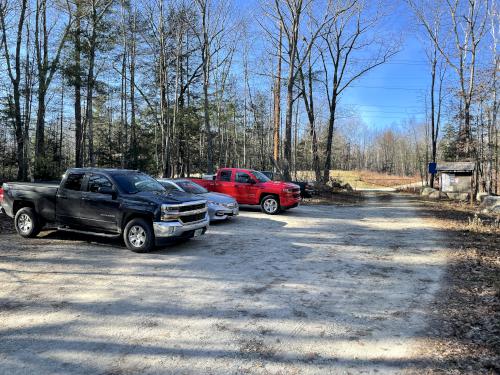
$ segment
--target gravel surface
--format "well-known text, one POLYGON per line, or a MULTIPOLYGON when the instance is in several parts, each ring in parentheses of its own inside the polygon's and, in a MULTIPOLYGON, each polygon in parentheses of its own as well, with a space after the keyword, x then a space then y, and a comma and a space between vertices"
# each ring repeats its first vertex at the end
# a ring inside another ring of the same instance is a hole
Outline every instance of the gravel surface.
POLYGON ((207 374, 316 374, 401 373, 428 365, 430 359, 418 354, 425 343, 426 310, 440 285, 448 254, 441 248, 443 234, 435 228, 430 220, 421 220, 417 203, 402 197, 379 199, 374 193, 367 201, 349 206, 303 206, 278 216, 267 216, 257 211, 244 211, 234 220, 212 226, 206 236, 147 254, 129 252, 119 241, 45 230, 38 239, 26 240, 10 233, 0 234, 0 374, 164 374, 168 373, 207 374))

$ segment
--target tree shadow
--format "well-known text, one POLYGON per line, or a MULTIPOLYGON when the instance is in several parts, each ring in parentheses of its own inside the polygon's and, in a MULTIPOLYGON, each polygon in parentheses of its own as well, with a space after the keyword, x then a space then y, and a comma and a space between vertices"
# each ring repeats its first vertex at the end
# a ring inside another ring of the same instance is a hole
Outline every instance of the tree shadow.
POLYGON ((13 250, 0 243, 0 277, 8 294, 0 300, 0 314, 11 317, 31 316, 35 323, 17 326, 11 322, 0 329, 0 354, 9 360, 0 365, 0 372, 8 372, 23 363, 46 372, 112 372, 118 358, 129 356, 144 358, 144 366, 149 366, 151 358, 163 358, 163 370, 191 363, 229 363, 239 361, 250 366, 258 362, 301 367, 321 374, 321 368, 392 369, 413 367, 420 369, 443 367, 446 363, 429 355, 414 358, 362 358, 329 351, 308 352, 307 348, 317 341, 326 348, 339 342, 358 347, 386 340, 433 339, 432 332, 405 330, 405 326, 423 327, 414 321, 428 316, 425 307, 434 292, 443 264, 432 264, 431 255, 436 252, 436 232, 426 227, 379 228, 376 224, 383 219, 403 220, 416 211, 405 202, 392 198, 373 202, 353 211, 347 207, 316 206, 289 211, 290 216, 242 215, 237 220, 214 226, 201 238, 146 254, 133 254, 109 238, 77 237, 71 232, 58 232, 33 240, 25 240, 13 250), (22 247, 28 243, 40 252, 23 252, 22 247), (103 362, 92 362, 91 357, 112 358, 103 362), (193 331, 193 337, 186 337, 184 331, 193 331))

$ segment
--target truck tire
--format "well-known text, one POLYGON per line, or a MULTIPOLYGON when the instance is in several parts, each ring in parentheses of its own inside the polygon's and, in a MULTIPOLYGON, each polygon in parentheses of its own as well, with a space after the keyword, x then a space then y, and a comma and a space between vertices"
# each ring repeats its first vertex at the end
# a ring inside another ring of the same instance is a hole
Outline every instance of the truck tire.
POLYGON ((270 215, 275 215, 279 213, 280 211, 280 207, 279 200, 276 196, 270 195, 266 195, 268 196, 263 197, 261 201, 261 206, 262 212, 263 212, 270 215))
POLYGON ((21 236, 25 238, 33 238, 37 236, 41 230, 42 226, 35 212, 32 208, 28 207, 24 207, 17 211, 14 221, 16 232, 21 236))
POLYGON ((128 249, 134 252, 139 253, 143 253, 151 251, 154 247, 155 240, 154 238, 154 234, 151 223, 141 218, 137 218, 129 221, 125 227, 123 234, 124 236, 124 241, 128 249))

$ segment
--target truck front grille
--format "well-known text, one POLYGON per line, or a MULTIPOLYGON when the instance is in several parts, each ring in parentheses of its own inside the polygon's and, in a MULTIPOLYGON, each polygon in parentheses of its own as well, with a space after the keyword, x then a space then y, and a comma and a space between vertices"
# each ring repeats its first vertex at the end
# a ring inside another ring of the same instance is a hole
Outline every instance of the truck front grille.
POLYGON ((193 214, 191 215, 181 216, 181 220, 182 222, 187 224, 188 223, 196 222, 204 219, 206 214, 205 212, 201 212, 203 213, 193 214))
POLYGON ((190 205, 180 206, 179 208, 179 212, 184 212, 196 210, 202 209, 206 207, 206 205, 205 203, 201 203, 201 204, 190 205))

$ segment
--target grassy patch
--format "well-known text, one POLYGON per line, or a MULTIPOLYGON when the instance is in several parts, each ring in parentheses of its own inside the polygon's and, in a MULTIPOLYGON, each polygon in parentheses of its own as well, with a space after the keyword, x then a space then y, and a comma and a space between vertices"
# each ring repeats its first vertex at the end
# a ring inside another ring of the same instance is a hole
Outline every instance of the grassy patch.
MULTIPOLYGON (((356 171, 330 170, 330 179, 334 179, 342 182, 343 184, 348 183, 355 189, 374 189, 384 187, 395 187, 420 182, 420 178, 417 176, 412 177, 398 176, 368 171, 356 171)), ((297 171, 297 178, 300 180, 315 180, 313 171, 297 171)))

